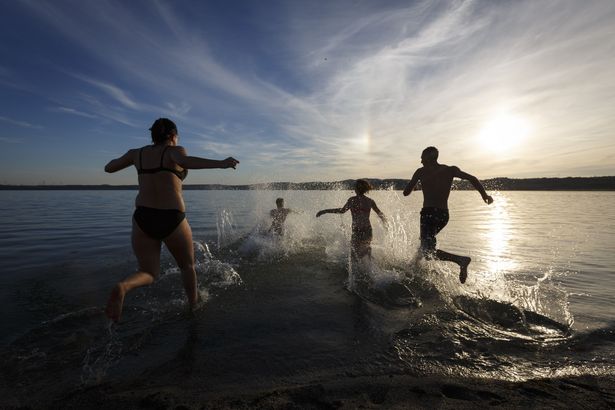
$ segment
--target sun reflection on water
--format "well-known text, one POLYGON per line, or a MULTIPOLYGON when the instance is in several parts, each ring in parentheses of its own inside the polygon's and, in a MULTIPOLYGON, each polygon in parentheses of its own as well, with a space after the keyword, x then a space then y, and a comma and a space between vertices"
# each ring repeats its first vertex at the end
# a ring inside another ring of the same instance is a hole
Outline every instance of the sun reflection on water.
POLYGON ((486 259, 488 271, 494 274, 515 270, 518 265, 516 261, 510 258, 510 248, 509 243, 512 237, 510 216, 507 210, 508 206, 508 199, 504 196, 498 195, 493 204, 490 205, 487 217, 487 221, 488 231, 486 237, 489 251, 486 259))

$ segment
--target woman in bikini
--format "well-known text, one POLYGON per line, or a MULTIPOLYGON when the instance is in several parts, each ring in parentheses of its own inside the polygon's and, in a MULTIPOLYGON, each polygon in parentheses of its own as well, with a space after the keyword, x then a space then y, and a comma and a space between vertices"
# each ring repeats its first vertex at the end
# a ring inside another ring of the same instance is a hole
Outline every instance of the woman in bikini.
POLYGON ((342 208, 327 209, 319 211, 316 215, 316 218, 326 213, 344 213, 350 210, 352 218, 351 253, 354 259, 359 259, 365 256, 371 257, 372 226, 369 219, 372 208, 382 221, 385 227, 387 226, 386 218, 376 205, 375 201, 365 195, 371 188, 370 184, 365 180, 356 180, 355 189, 356 196, 351 197, 342 208))
POLYGON ((118 322, 120 318, 126 293, 135 288, 150 284, 159 276, 161 245, 164 242, 180 268, 184 287, 190 307, 194 308, 198 302, 197 285, 191 229, 185 217, 185 206, 182 195, 182 182, 186 177, 188 169, 234 168, 240 162, 231 157, 221 161, 188 156, 186 150, 178 144, 178 134, 176 125, 169 119, 161 118, 156 120, 150 129, 153 144, 139 149, 131 149, 119 158, 111 160, 105 167, 106 172, 113 173, 134 165, 138 174, 139 191, 135 201, 136 209, 133 215, 132 230, 132 246, 138 262, 138 271, 116 284, 112 290, 105 312, 110 319, 118 322))

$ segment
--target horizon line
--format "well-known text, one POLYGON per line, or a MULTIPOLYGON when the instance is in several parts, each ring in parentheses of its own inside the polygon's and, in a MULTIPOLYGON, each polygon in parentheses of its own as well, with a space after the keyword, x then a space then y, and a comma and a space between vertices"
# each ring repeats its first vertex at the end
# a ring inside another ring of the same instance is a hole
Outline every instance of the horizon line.
MULTIPOLYGON (((239 184, 207 183, 183 184, 184 188, 204 186, 233 187, 245 187, 275 185, 307 185, 322 184, 326 185, 343 184, 360 179, 365 179, 369 181, 394 182, 409 181, 409 178, 347 178, 349 179, 330 181, 309 181, 303 182, 281 181, 263 182, 239 184)), ((38 184, 0 184, 0 188, 15 187, 31 188, 44 187, 110 187, 127 188, 138 187, 138 184, 89 184, 85 183, 77 184, 73 183, 65 184, 48 184, 43 182, 38 184)), ((589 177, 583 176, 547 177, 514 178, 508 177, 499 177, 480 179, 480 181, 488 182, 505 180, 514 181, 549 180, 565 180, 570 179, 589 180, 615 178, 615 176, 607 175, 605 176, 593 176, 589 177)), ((464 180, 455 180, 454 183, 464 183, 464 180)), ((381 187, 374 187, 375 190, 381 187)), ((387 188, 392 188, 395 186, 390 186, 387 188)))

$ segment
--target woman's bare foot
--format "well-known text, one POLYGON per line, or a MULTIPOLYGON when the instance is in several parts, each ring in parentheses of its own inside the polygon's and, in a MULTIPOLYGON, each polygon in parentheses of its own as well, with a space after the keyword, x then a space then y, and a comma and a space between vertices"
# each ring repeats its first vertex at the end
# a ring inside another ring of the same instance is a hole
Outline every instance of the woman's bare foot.
POLYGON ((460 269, 459 280, 463 285, 466 281, 468 274, 467 268, 471 261, 471 257, 461 257, 460 264, 460 269))
POLYGON ((112 290, 106 306, 105 312, 108 317, 115 322, 119 321, 122 311, 123 307, 124 299, 126 292, 123 286, 119 282, 112 290))

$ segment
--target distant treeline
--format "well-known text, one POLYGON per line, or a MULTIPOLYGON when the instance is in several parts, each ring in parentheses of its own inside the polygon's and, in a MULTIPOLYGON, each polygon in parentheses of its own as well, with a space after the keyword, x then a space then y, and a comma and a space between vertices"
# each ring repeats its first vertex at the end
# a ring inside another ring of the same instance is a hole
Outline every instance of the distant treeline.
MULTIPOLYGON (((592 190, 608 191, 615 190, 615 176, 606 176, 602 177, 577 177, 555 178, 530 178, 526 179, 496 178, 481 181, 487 190, 592 190)), ((184 185, 184 190, 312 190, 353 190, 355 179, 334 182, 306 182, 302 183, 284 182, 279 182, 245 185, 223 185, 219 184, 189 185, 184 185)), ((0 185, 0 190, 136 190, 138 185, 0 185)), ((370 181, 374 189, 397 190, 403 190, 409 179, 382 179, 364 178, 370 181)), ((464 190, 474 189, 468 181, 454 180, 453 189, 464 190)))

